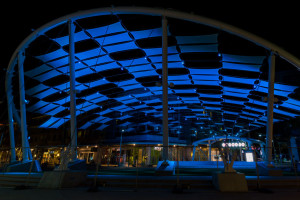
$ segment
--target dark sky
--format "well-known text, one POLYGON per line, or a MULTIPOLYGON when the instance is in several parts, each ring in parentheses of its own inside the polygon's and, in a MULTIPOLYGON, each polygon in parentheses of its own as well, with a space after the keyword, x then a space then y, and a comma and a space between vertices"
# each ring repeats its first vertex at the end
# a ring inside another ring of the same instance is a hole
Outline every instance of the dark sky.
MULTIPOLYGON (((74 1, 70 2, 53 0, 54 1, 9 1, 1 5, 1 27, 0 31, 1 37, 0 82, 0 102, 5 99, 4 90, 5 69, 7 66, 11 56, 17 47, 33 30, 38 28, 46 23, 59 17, 79 11, 114 5, 115 7, 120 6, 146 6, 164 8, 170 8, 182 11, 191 12, 203 16, 219 20, 235 26, 260 36, 280 46, 296 56, 300 58, 300 52, 298 48, 300 45, 300 35, 299 20, 300 18, 297 1, 293 1, 294 3, 289 4, 284 1, 274 1, 268 5, 260 3, 266 1, 241 1, 238 3, 230 3, 230 1, 206 1, 186 0, 180 2, 176 1, 160 1, 160 3, 141 0, 139 1, 112 1, 102 0, 95 3, 80 1, 74 1)), ((5 105, 0 105, 0 111, 6 113, 5 105)))
POLYGON ((294 4, 288 4, 281 1, 278 4, 274 3, 267 5, 255 1, 242 1, 239 3, 230 3, 230 1, 208 1, 212 3, 201 3, 205 1, 187 0, 176 3, 168 1, 170 3, 156 3, 152 1, 151 3, 144 3, 147 1, 108 1, 103 0, 98 3, 82 3, 82 1, 77 2, 73 1, 70 5, 65 4, 61 5, 59 3, 66 1, 38 1, 33 3, 30 1, 25 1, 22 3, 11 1, 0 7, 6 12, 1 12, 1 45, 2 53, 0 63, 0 68, 6 68, 11 55, 20 42, 30 34, 32 29, 36 29, 48 22, 57 18, 77 11, 109 6, 111 5, 118 6, 129 5, 169 8, 190 12, 207 17, 219 20, 238 27, 258 35, 286 49, 296 56, 300 57, 300 51, 296 48, 300 45, 299 12, 296 10, 298 6, 295 1, 294 4))

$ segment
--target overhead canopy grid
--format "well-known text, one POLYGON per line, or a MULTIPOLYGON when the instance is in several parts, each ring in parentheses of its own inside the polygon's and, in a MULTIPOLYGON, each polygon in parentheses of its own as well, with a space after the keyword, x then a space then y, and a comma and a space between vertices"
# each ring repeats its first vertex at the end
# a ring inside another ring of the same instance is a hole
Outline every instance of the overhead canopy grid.
MULTIPOLYGON (((239 135, 245 131, 265 126, 267 121, 266 117, 268 85, 268 66, 267 62, 268 52, 263 48, 243 39, 220 30, 203 25, 169 17, 168 22, 168 83, 169 130, 171 134, 177 134, 183 131, 191 130, 211 134, 225 134, 239 135)), ((107 130, 113 126, 118 126, 128 132, 133 132, 139 127, 144 126, 138 132, 161 134, 162 116, 162 33, 161 16, 156 16, 136 14, 109 14, 82 18, 74 19, 75 31, 74 39, 75 45, 76 108, 77 121, 79 129, 107 130)), ((70 122, 69 42, 68 23, 58 24, 41 35, 37 35, 25 50, 25 59, 24 64, 27 107, 28 112, 37 114, 36 120, 31 120, 34 125, 41 128, 61 128, 70 122)), ((274 108, 274 122, 288 120, 300 115, 300 99, 296 93, 299 85, 276 81, 274 88, 275 101, 274 108)), ((16 79, 12 88, 16 97, 18 84, 16 79)), ((290 64, 281 60, 281 69, 290 64)))

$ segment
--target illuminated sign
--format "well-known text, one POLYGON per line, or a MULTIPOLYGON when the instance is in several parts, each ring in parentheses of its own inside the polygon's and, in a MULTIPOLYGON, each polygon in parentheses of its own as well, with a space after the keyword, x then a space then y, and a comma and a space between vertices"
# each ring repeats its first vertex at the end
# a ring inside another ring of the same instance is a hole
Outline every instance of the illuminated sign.
POLYGON ((222 147, 227 147, 225 146, 235 148, 240 147, 244 147, 247 145, 244 143, 222 143, 222 147))
POLYGON ((246 157, 246 161, 249 162, 253 162, 254 161, 253 157, 253 153, 251 152, 247 152, 245 153, 246 157))
POLYGON ((161 151, 162 149, 162 147, 154 147, 154 150, 161 151))

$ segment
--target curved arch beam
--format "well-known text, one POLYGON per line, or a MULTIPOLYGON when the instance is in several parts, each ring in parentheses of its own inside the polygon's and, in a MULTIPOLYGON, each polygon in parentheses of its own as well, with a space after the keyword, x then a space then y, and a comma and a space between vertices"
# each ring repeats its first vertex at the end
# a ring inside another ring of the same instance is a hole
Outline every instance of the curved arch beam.
POLYGON ((106 7, 108 8, 91 9, 93 10, 82 11, 67 15, 52 21, 44 25, 29 35, 17 48, 13 54, 9 63, 8 67, 8 71, 11 71, 12 64, 18 53, 21 48, 26 48, 28 44, 40 35, 44 33, 54 27, 66 22, 70 19, 76 20, 78 19, 102 15, 115 14, 141 14, 170 17, 189 21, 205 25, 222 30, 247 40, 254 43, 259 46, 263 47, 268 50, 273 52, 279 56, 299 69, 300 69, 300 60, 296 57, 291 54, 278 46, 260 37, 236 27, 219 21, 197 15, 187 13, 179 11, 163 9, 154 8, 138 7, 118 7, 114 8, 106 7))

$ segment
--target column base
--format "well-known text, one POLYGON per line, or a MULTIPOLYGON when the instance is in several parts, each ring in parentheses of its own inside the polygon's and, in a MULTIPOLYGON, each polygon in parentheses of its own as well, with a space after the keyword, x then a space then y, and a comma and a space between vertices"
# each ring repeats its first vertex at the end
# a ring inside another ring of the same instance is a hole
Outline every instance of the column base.
POLYGON ((283 176, 283 171, 281 169, 277 168, 272 164, 274 163, 258 163, 259 175, 262 176, 283 176))
POLYGON ((222 192, 248 192, 248 188, 246 178, 245 179, 245 174, 239 173, 231 173, 227 172, 229 173, 213 173, 212 178, 214 187, 222 192))
POLYGON ((31 169, 31 172, 41 172, 42 170, 40 164, 38 160, 28 160, 30 161, 22 162, 17 162, 11 163, 5 166, 3 170, 3 171, 8 172, 29 172, 31 169))
POLYGON ((80 186, 81 185, 86 182, 86 178, 87 172, 83 171, 74 171, 68 170, 66 171, 52 171, 44 172, 43 176, 40 181, 38 188, 51 189, 67 188, 80 186))
POLYGON ((175 170, 176 162, 174 161, 170 161, 166 160, 164 161, 160 161, 158 162, 157 167, 155 173, 157 175, 164 176, 168 176, 175 175, 175 170))
POLYGON ((84 160, 79 160, 75 159, 77 160, 72 161, 69 163, 68 164, 68 168, 71 170, 76 170, 85 171, 86 169, 86 161, 84 160))

